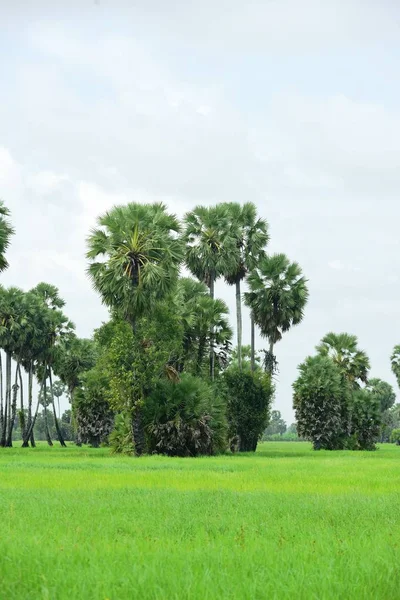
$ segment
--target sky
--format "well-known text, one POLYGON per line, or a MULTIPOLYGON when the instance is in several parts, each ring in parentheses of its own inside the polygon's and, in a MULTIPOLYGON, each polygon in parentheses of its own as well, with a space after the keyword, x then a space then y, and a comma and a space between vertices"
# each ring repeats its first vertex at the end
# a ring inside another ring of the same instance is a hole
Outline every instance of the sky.
MULTIPOLYGON (((57 285, 66 301, 66 312, 76 325, 78 335, 88 337, 108 316, 86 275, 85 241, 98 216, 117 203, 162 201, 180 217, 198 204, 211 205, 219 201, 254 202, 270 227, 270 252, 282 252, 299 262, 309 282, 310 296, 303 323, 290 331, 276 347, 279 370, 274 408, 292 423, 292 386, 299 365, 328 331, 354 333, 372 361, 371 375, 395 383, 388 358, 394 345, 400 343, 399 317, 400 277, 399 227, 400 205, 400 6, 396 0, 301 0, 128 0, 0 1, 0 196, 11 210, 16 233, 8 254, 10 269, 1 276, 3 285, 17 285, 27 290, 44 280, 57 285)), ((234 325, 234 290, 219 282, 215 292, 229 304, 234 325)), ((248 312, 244 316, 244 343, 250 341, 248 312)), ((265 340, 257 338, 258 349, 268 346, 265 340)))

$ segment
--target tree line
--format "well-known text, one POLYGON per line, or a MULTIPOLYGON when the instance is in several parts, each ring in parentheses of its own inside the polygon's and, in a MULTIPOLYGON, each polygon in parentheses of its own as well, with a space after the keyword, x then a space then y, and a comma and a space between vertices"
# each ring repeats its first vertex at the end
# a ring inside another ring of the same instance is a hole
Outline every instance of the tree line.
MULTIPOLYGON (((4 359, 0 365, 0 446, 11 446, 18 430, 23 446, 35 446, 35 434, 41 421, 48 444, 56 436, 63 447, 73 431, 74 443, 109 444, 116 452, 147 453, 187 456, 233 451, 254 451, 269 423, 277 362, 275 346, 290 328, 301 323, 308 298, 308 284, 299 265, 283 254, 268 255, 269 224, 257 214, 255 204, 221 203, 214 206, 197 206, 180 220, 163 205, 133 203, 115 207, 99 217, 87 240, 88 277, 109 312, 109 319, 96 330, 90 340, 77 337, 74 325, 64 313, 65 303, 56 287, 44 282, 27 292, 17 288, 0 288, 0 345, 4 359), (215 284, 220 278, 233 287, 236 301, 236 332, 235 349, 227 304, 215 296, 215 284), (251 318, 251 346, 243 346, 242 305, 248 306, 251 318), (56 409, 57 398, 66 393, 72 405, 68 424, 56 409), (255 328, 267 342, 267 349, 255 352, 255 328), (39 386, 39 397, 33 401, 33 379, 39 386)), ((393 405, 378 409, 377 398, 386 393, 385 382, 368 380, 369 358, 358 348, 355 336, 328 334, 317 348, 317 355, 306 360, 300 367, 300 375, 293 388, 297 435, 313 441, 314 448, 373 448, 376 439, 395 422, 393 405)), ((7 208, 0 203, 0 270, 7 268, 6 253, 13 232, 7 208)))

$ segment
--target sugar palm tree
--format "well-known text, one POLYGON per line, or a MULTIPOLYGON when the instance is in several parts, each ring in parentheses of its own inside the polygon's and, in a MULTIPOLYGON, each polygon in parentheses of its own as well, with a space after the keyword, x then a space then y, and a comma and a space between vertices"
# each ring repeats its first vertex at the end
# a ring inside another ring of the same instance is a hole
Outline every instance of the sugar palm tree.
POLYGON ((340 368, 345 375, 347 380, 355 387, 359 387, 360 382, 364 383, 368 383, 368 372, 370 368, 370 364, 369 359, 366 353, 358 348, 358 340, 356 336, 346 333, 342 333, 336 334, 331 332, 324 336, 317 348, 319 354, 330 357, 340 368))
MULTIPOLYGON (((87 257, 89 261, 88 273, 96 291, 100 293, 103 303, 110 308, 119 312, 130 324, 135 332, 138 318, 149 313, 153 302, 165 298, 175 285, 183 255, 182 241, 179 237, 180 227, 177 218, 167 212, 165 205, 159 203, 143 205, 132 203, 125 206, 115 207, 98 219, 98 227, 92 231, 88 239, 87 257)), ((142 393, 138 391, 132 400, 133 420, 132 424, 135 449, 138 456, 144 452, 144 433, 141 416, 142 393)))
POLYGON ((4 203, 0 199, 0 272, 8 268, 8 263, 5 257, 5 253, 10 243, 10 237, 14 234, 14 230, 9 221, 8 218, 10 214, 9 210, 5 207, 4 203))
POLYGON ((260 327, 261 335, 267 338, 269 342, 269 349, 266 362, 267 369, 272 375, 274 368, 275 360, 273 352, 274 346, 291 327, 300 323, 303 319, 305 306, 308 299, 308 291, 307 282, 302 273, 300 266, 296 263, 291 263, 285 254, 277 254, 276 255, 263 257, 260 261, 257 268, 249 274, 248 280, 250 291, 245 294, 245 300, 253 313, 256 324, 260 327))
MULTIPOLYGON (((258 218, 256 206, 251 202, 241 205, 238 203, 229 203, 225 204, 230 224, 232 237, 235 241, 232 265, 228 265, 229 270, 224 273, 226 282, 230 285, 235 285, 236 289, 237 342, 237 348, 238 352, 237 357, 239 370, 242 368, 242 316, 241 283, 249 273, 256 268, 260 261, 266 256, 265 251, 266 246, 269 240, 268 225, 264 219, 258 218)), ((252 353, 254 353, 254 336, 252 336, 252 353)), ((254 358, 252 358, 252 364, 254 364, 254 358)), ((252 317, 252 327, 253 325, 253 315, 252 317)))
MULTIPOLYGON (((186 214, 184 221, 184 230, 183 239, 186 245, 186 265, 193 275, 206 284, 209 289, 210 297, 214 299, 215 282, 226 273, 231 271, 233 267, 233 252, 235 248, 235 241, 232 234, 227 206, 222 204, 212 207, 197 206, 193 211, 186 214)), ((210 347, 210 378, 214 379, 215 361, 214 348, 210 347)), ((213 331, 210 331, 210 338, 213 339, 213 331)))
POLYGON ((391 367, 392 371, 396 378, 398 384, 400 387, 400 345, 396 345, 393 350, 391 357, 391 367))

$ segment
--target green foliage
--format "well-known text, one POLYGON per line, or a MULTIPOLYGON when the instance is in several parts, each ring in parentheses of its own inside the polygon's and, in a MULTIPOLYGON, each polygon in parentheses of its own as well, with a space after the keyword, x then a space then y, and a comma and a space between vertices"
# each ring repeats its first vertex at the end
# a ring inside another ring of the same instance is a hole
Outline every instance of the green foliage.
POLYGON ((390 409, 394 404, 396 399, 396 395, 394 391, 392 386, 388 383, 378 378, 373 378, 368 380, 368 388, 371 392, 378 399, 381 413, 382 413, 390 409))
POLYGON ((396 378, 399 388, 400 386, 400 345, 396 345, 393 350, 391 357, 391 365, 392 371, 396 378))
POLYGON ((114 428, 109 436, 109 443, 113 452, 117 454, 124 454, 133 455, 135 451, 132 434, 132 419, 130 414, 125 412, 116 414, 114 422, 114 428))
POLYGON ((248 280, 250 291, 245 294, 245 300, 252 312, 255 322, 260 328, 261 334, 269 340, 271 354, 274 345, 282 339, 283 334, 303 320, 305 306, 308 300, 308 290, 307 281, 303 275, 300 266, 295 262, 291 263, 285 254, 277 254, 272 256, 265 256, 260 259, 256 268, 249 275, 248 280))
POLYGON ((161 380, 156 383, 144 406, 143 416, 148 436, 149 452, 164 454, 171 456, 192 456, 216 454, 222 452, 226 449, 226 433, 227 427, 224 403, 213 386, 205 380, 183 373, 179 381, 161 380))
POLYGON ((8 268, 8 263, 5 256, 5 253, 10 244, 10 240, 12 235, 14 234, 14 230, 9 221, 10 212, 3 203, 0 199, 0 272, 1 272, 8 268))
POLYGON ((81 387, 77 388, 74 395, 73 407, 78 433, 78 439, 82 442, 97 447, 106 441, 113 427, 113 415, 107 397, 108 380, 99 368, 95 368, 83 374, 81 387))
POLYGON ((280 411, 272 410, 269 424, 264 433, 263 438, 265 440, 268 436, 276 435, 281 435, 285 433, 287 429, 286 423, 282 417, 280 411))
POLYGON ((390 440, 391 442, 397 444, 395 445, 400 445, 400 428, 396 429, 394 429, 391 433, 390 440))
POLYGON ((368 380, 368 373, 370 365, 369 359, 366 353, 358 348, 358 341, 356 336, 345 333, 336 334, 331 332, 325 336, 317 347, 317 351, 323 356, 329 356, 333 361, 341 370, 344 375, 354 388, 360 388, 360 383, 366 383, 368 380))
POLYGON ((229 429, 230 437, 238 439, 239 451, 247 452, 256 450, 258 442, 269 421, 270 408, 274 391, 270 376, 264 373, 256 372, 246 372, 232 367, 225 371, 221 380, 221 390, 227 402, 229 429))
POLYGON ((342 411, 342 405, 345 400, 343 392, 341 373, 338 368, 329 357, 325 356, 308 357, 299 367, 300 375, 293 385, 294 393, 293 405, 296 417, 298 435, 311 440, 315 449, 336 449, 342 446, 341 438, 343 434, 342 411))
POLYGON ((381 413, 381 408, 379 396, 367 389, 360 389, 352 393, 352 432, 357 442, 356 449, 363 450, 374 450, 376 441, 380 433, 381 413))

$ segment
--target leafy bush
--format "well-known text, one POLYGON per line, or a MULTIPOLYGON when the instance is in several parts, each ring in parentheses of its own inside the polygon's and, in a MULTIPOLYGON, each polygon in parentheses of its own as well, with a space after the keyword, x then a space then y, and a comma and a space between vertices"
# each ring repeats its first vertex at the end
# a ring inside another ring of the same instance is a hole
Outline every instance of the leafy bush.
POLYGON ((120 413, 115 416, 113 431, 109 434, 109 443, 113 452, 115 453, 134 454, 134 448, 132 432, 132 419, 130 415, 126 413, 120 413))
POLYGON ((106 396, 108 381, 96 368, 87 372, 82 378, 82 386, 75 391, 73 402, 73 407, 78 433, 78 439, 82 442, 97 447, 102 443, 106 441, 113 427, 114 418, 106 396))
POLYGON ((157 382, 144 404, 143 413, 143 418, 146 428, 149 452, 164 454, 171 456, 196 456, 204 454, 209 455, 225 451, 227 426, 225 405, 214 386, 210 385, 207 381, 188 374, 182 374, 180 381, 161 380, 157 382))
POLYGON ((400 445, 400 429, 394 429, 391 434, 390 440, 392 441, 390 442, 397 444, 395 445, 400 445))
MULTIPOLYGON (((228 413, 229 431, 231 439, 238 441, 238 449, 242 452, 255 451, 259 440, 268 424, 270 409, 274 391, 270 375, 259 372, 243 372, 233 367, 226 370, 221 381, 221 389, 226 399, 228 413)), ((235 445, 232 442, 231 447, 235 445)))
POLYGON ((342 435, 343 427, 342 423, 343 401, 344 403, 341 374, 339 370, 329 357, 320 355, 313 357, 308 357, 300 367, 300 375, 293 385, 294 391, 294 399, 293 404, 295 411, 297 423, 297 431, 300 436, 310 438, 315 449, 336 449, 342 446, 342 435))
POLYGON ((352 432, 357 441, 357 449, 362 450, 375 450, 375 442, 379 438, 381 418, 381 406, 379 396, 375 394, 367 389, 361 389, 352 393, 352 432))

